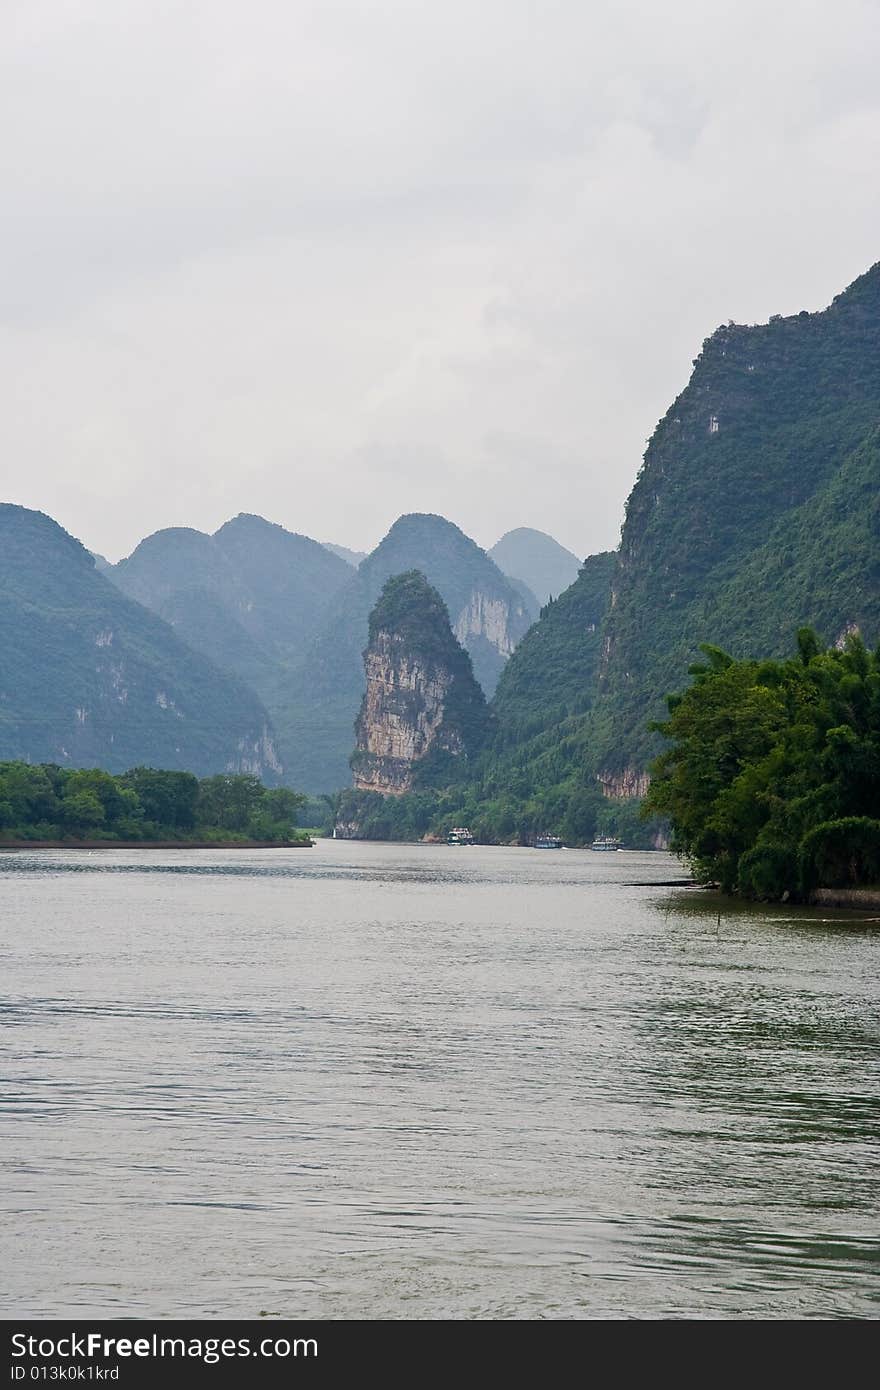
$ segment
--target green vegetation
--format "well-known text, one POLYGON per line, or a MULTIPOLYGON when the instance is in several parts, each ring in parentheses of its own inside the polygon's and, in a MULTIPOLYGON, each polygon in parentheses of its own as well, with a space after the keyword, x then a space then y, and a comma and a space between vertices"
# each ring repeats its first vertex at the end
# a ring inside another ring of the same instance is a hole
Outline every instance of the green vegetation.
POLYGON ((296 824, 299 829, 319 834, 332 834, 335 812, 336 798, 328 793, 319 797, 303 796, 302 803, 297 810, 296 824))
POLYGON ((448 610, 441 596, 420 571, 412 570, 387 580, 369 619, 369 647, 373 647, 382 633, 389 634, 409 658, 417 658, 428 672, 437 672, 450 682, 444 700, 443 720, 430 753, 413 769, 414 786, 419 789, 444 786, 465 776, 470 760, 484 748, 492 730, 492 721, 488 713, 484 694, 474 675, 470 656, 453 634, 448 610))
MULTIPOLYGON (((636 804, 624 798, 662 746, 657 730, 666 691, 681 689, 702 642, 718 643, 739 665, 760 654, 783 661, 792 631, 807 623, 831 644, 857 628, 871 645, 880 635, 880 263, 820 313, 775 317, 765 325, 720 327, 706 340, 688 384, 658 424, 629 499, 619 552, 589 558, 572 586, 543 608, 538 623, 513 582, 459 529, 438 516, 403 516, 355 573, 323 548, 252 517, 238 517, 211 538, 181 531, 157 533, 114 576, 221 663, 244 673, 260 698, 186 647, 165 624, 115 593, 80 546, 44 516, 0 507, 0 757, 118 770, 146 760, 206 775, 232 765, 279 773, 263 699, 274 713, 292 778, 314 791, 342 786, 363 682, 362 655, 371 610, 388 578, 416 569, 426 574, 454 618, 511 615, 507 635, 519 644, 508 664, 483 634, 464 637, 476 676, 491 699, 492 724, 470 738, 466 760, 439 749, 421 768, 415 796, 364 809, 364 830, 408 838, 467 822, 483 840, 524 841, 545 828, 578 845, 598 833, 618 834, 631 846, 652 844, 657 827, 634 822, 636 804)), ((535 532, 508 535, 505 563, 560 558, 535 532)), ((815 848, 815 872, 829 876, 842 831, 815 848)), ((733 886, 763 885, 772 857, 768 848, 762 868, 738 867, 733 886)), ((804 822, 796 853, 807 855, 813 826, 804 822)), ((832 821, 863 815, 844 806, 828 813, 832 821)), ((807 892, 808 869, 802 876, 788 891, 807 892)))
POLYGON ((162 616, 190 646, 221 668, 242 678, 270 705, 277 691, 279 670, 300 658, 303 646, 320 628, 335 594, 351 577, 351 567, 321 544, 253 515, 240 514, 210 536, 189 528, 167 528, 144 539, 130 556, 107 573, 125 594, 162 616))
POLYGON ((675 848, 689 859, 698 878, 749 898, 807 900, 814 889, 880 885, 880 677, 880 650, 872 654, 857 635, 848 635, 842 647, 823 651, 811 628, 798 633, 799 657, 783 661, 735 660, 717 647, 703 646, 706 661, 690 669, 695 681, 684 693, 669 697, 669 719, 657 727, 674 745, 656 761, 646 807, 672 820, 675 848))
MULTIPOLYGON (((543 830, 558 833, 569 846, 588 844, 596 834, 620 835, 631 848, 652 848, 661 823, 640 820, 637 802, 607 799, 590 770, 585 718, 593 697, 600 651, 602 618, 607 608, 614 555, 606 554, 587 559, 574 585, 542 610, 541 621, 532 627, 510 658, 489 711, 493 720, 474 730, 469 747, 479 749, 466 760, 448 759, 443 766, 420 769, 417 790, 404 796, 383 798, 374 793, 348 792, 336 803, 341 823, 356 823, 363 838, 407 840, 432 834, 442 838, 454 824, 467 824, 481 842, 529 844, 543 830)), ((390 586, 391 603, 382 624, 408 621, 406 612, 397 612, 398 592, 390 586)), ((419 624, 415 624, 411 640, 419 641, 419 624)))
MULTIPOLYGON (((480 548, 457 527, 440 516, 416 514, 401 517, 378 546, 335 595, 319 635, 306 645, 298 661, 280 676, 277 691, 268 700, 287 765, 294 771, 298 783, 313 791, 327 791, 344 786, 350 779, 348 763, 354 723, 364 690, 362 653, 367 641, 369 616, 388 578, 413 570, 421 571, 441 595, 454 623, 476 593, 489 602, 506 606, 510 615, 509 634, 516 642, 526 633, 536 613, 532 606, 480 548)), ((505 663, 502 654, 482 636, 471 634, 463 639, 472 660, 474 674, 487 696, 493 692, 505 663)))
POLYGON ((356 826, 355 838, 373 840, 410 841, 420 840, 431 831, 435 821, 440 797, 436 792, 415 792, 402 796, 384 796, 372 791, 346 790, 335 797, 333 822, 344 835, 347 827, 356 826))
POLYGON ((492 707, 504 728, 504 737, 496 751, 500 754, 509 746, 520 748, 549 729, 555 729, 589 710, 595 695, 601 651, 601 629, 609 604, 611 579, 616 557, 610 551, 587 558, 572 586, 542 608, 539 620, 527 633, 511 657, 499 681, 492 707))
POLYGON ((177 841, 303 843, 308 839, 294 828, 294 821, 306 798, 286 788, 266 789, 255 776, 222 774, 200 780, 190 773, 138 767, 116 777, 100 769, 70 769, 51 764, 35 765, 19 762, 0 763, 0 844, 18 841, 97 841, 114 842, 177 841))
POLYGON ((393 796, 386 807, 378 793, 366 794, 359 790, 342 793, 337 808, 341 821, 356 827, 369 820, 369 838, 417 839, 427 828, 438 791, 465 778, 468 769, 490 740, 493 726, 484 695, 473 674, 471 659, 452 632, 447 605, 421 572, 413 570, 389 579, 369 617, 369 641, 364 656, 373 681, 378 674, 385 690, 379 728, 373 727, 377 714, 367 693, 356 723, 357 747, 350 762, 358 782, 398 792, 405 786, 413 788, 406 797, 393 796), (374 751, 385 746, 386 718, 417 731, 429 723, 433 730, 430 744, 415 761, 374 751))
POLYGON ((874 641, 880 627, 880 263, 852 284, 825 312, 772 318, 766 325, 720 327, 705 343, 688 385, 657 426, 628 502, 615 583, 616 599, 606 624, 607 653, 592 731, 594 756, 599 769, 644 768, 660 746, 648 726, 661 715, 664 692, 680 687, 702 641, 718 643, 735 656, 784 655, 793 630, 807 623, 832 641, 854 624, 874 641))
POLYGON ((640 801, 605 799, 596 783, 586 782, 572 788, 537 790, 532 796, 517 794, 517 789, 498 789, 476 780, 460 786, 450 785, 441 790, 416 791, 403 796, 381 796, 374 792, 347 791, 334 798, 335 814, 333 820, 343 831, 347 823, 357 824, 357 838, 411 842, 426 837, 443 838, 454 825, 468 825, 479 843, 528 845, 543 831, 559 834, 567 846, 576 847, 590 844, 596 835, 618 835, 629 849, 654 849, 657 835, 666 825, 662 817, 640 818, 640 801))
POLYGON ((367 626, 368 644, 375 644, 381 632, 390 633, 404 644, 407 651, 436 664, 453 663, 462 669, 470 661, 452 634, 448 608, 440 595, 419 569, 415 568, 389 578, 370 613, 367 626))
POLYGON ((471 767, 467 783, 444 792, 431 825, 440 828, 452 816, 489 839, 527 839, 536 828, 550 829, 579 844, 595 832, 618 834, 631 846, 650 844, 658 827, 633 825, 637 802, 598 795, 597 774, 614 790, 631 785, 662 748, 655 722, 662 717, 665 692, 681 688, 703 642, 718 642, 740 660, 760 654, 784 658, 792 631, 807 623, 831 643, 856 627, 873 643, 880 632, 880 271, 878 264, 820 313, 779 317, 759 326, 724 325, 706 341, 689 383, 656 428, 629 500, 618 554, 590 558, 573 586, 547 607, 509 660, 490 708, 498 721, 492 747, 471 767))
MULTIPOLYGON (((531 628, 508 661, 490 708, 496 722, 494 736, 470 770, 465 783, 447 788, 436 808, 434 830, 443 834, 452 824, 467 824, 481 841, 529 843, 539 831, 551 830, 572 845, 588 844, 596 833, 618 833, 610 822, 615 808, 606 800, 590 770, 585 718, 593 700, 601 646, 602 619, 607 608, 614 555, 604 554, 588 558, 573 586, 541 610, 540 621, 531 628)), ((639 822, 634 828, 640 844, 651 844, 652 829, 639 822)))
POLYGON ((122 595, 96 568, 92 556, 48 516, 16 506, 0 504, 0 758, 83 767, 100 765, 114 773, 144 761, 206 775, 228 767, 246 766, 270 776, 278 771, 267 712, 251 690, 186 646, 164 621, 122 595))

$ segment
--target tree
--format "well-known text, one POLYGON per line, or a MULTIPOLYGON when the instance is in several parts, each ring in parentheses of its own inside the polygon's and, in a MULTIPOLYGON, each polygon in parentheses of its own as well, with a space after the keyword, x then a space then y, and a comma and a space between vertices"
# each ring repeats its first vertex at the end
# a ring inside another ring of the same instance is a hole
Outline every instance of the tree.
POLYGON ((80 834, 97 829, 102 826, 105 820, 105 811, 100 799, 95 791, 88 787, 64 797, 63 813, 66 826, 80 834))
POLYGON ((136 794, 142 808, 144 819, 154 823, 157 827, 187 830, 194 828, 199 794, 199 781, 192 773, 160 770, 141 766, 128 771, 120 780, 136 794))
POLYGON ((199 794, 197 810, 197 822, 207 827, 218 827, 237 832, 244 832, 262 801, 265 792, 258 778, 249 774, 220 774, 202 780, 199 784, 199 794))
POLYGON ((706 649, 709 662, 693 669, 694 683, 686 692, 669 698, 670 719, 658 726, 674 745, 656 761, 645 809, 670 816, 676 848, 689 858, 699 878, 752 897, 806 896, 818 886, 865 883, 879 876, 874 820, 880 801, 880 653, 870 653, 857 635, 849 635, 841 649, 822 650, 810 629, 801 629, 797 636, 798 658, 787 661, 734 661, 716 649, 706 649))

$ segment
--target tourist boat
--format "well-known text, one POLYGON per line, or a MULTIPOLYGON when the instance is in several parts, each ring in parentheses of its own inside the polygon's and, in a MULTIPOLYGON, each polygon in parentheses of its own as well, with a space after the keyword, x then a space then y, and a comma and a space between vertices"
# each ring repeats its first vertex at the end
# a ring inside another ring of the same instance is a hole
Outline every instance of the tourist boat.
POLYGON ((590 848, 595 851, 617 851, 622 849, 622 843, 620 839, 616 837, 606 836, 600 836, 593 840, 590 848))
POLYGON ((536 835, 535 844, 535 848, 542 849, 559 849, 563 847, 561 838, 555 835, 547 833, 536 835))
POLYGON ((454 827, 449 832, 447 836, 447 844, 452 845, 474 845, 475 841, 473 836, 469 829, 465 827, 454 827))

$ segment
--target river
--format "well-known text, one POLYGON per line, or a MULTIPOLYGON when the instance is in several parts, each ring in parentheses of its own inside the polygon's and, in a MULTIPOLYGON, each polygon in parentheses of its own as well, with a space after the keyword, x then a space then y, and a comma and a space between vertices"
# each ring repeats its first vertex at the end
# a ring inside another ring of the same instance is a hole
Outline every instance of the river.
POLYGON ((880 1291, 877 1215, 880 1121, 878 923, 844 912, 732 907, 698 890, 651 885, 682 875, 668 855, 320 842, 312 851, 35 851, 0 855, 0 1041, 0 1264, 5 1316, 421 1318, 877 1317, 880 1291))

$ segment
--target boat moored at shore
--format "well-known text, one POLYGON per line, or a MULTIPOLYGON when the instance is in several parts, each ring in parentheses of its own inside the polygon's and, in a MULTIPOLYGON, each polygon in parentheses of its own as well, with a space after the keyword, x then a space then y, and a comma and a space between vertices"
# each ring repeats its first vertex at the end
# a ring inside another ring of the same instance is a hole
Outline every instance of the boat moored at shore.
POLYGON ((449 845, 463 845, 472 846, 476 843, 470 830, 466 827, 453 827, 448 833, 446 843, 449 845))

